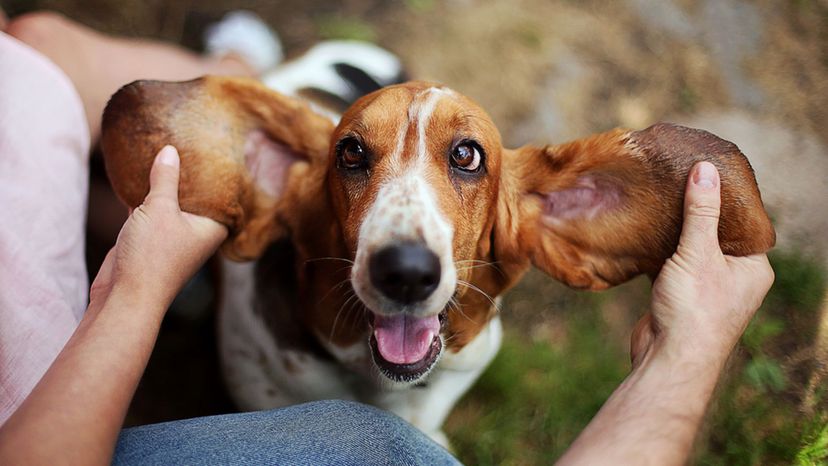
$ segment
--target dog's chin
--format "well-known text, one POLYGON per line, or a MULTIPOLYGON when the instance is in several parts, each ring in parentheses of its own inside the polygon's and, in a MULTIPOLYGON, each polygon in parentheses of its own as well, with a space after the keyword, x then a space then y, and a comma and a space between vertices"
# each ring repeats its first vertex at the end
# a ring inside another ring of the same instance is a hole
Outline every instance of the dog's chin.
MULTIPOLYGON (((376 336, 373 330, 374 324, 374 317, 373 313, 369 313, 369 322, 372 328, 369 343, 373 360, 380 373, 390 381, 397 384, 411 384, 416 383, 424 379, 435 366, 439 360, 443 350, 443 342, 440 333, 435 334, 424 356, 419 360, 410 363, 400 364, 388 361, 384 358, 379 350, 376 336)), ((446 312, 445 310, 440 313, 439 318, 441 325, 441 329, 445 325, 446 319, 446 312)))

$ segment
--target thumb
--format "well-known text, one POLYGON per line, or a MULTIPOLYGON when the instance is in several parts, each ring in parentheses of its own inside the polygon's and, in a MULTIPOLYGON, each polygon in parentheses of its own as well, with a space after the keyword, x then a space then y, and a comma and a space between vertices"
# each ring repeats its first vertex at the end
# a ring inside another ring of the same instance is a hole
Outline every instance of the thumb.
POLYGON ((157 155, 151 168, 150 177, 150 191, 148 195, 148 199, 154 197, 165 198, 178 203, 178 195, 180 162, 179 155, 175 147, 168 145, 162 148, 157 155))
POLYGON ((719 175, 715 166, 709 162, 700 162, 693 167, 688 178, 685 194, 684 209, 684 220, 679 245, 680 250, 703 255, 712 250, 718 250, 718 228, 721 200, 719 175))

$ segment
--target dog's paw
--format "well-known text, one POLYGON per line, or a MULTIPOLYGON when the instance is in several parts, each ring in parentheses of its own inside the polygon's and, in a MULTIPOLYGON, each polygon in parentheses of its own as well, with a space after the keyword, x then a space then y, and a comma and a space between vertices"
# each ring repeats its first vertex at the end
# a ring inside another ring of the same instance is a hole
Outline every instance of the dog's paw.
POLYGON ((226 14, 221 21, 208 27, 204 34, 205 48, 208 54, 219 56, 234 53, 241 57, 260 74, 278 64, 283 60, 282 46, 277 34, 258 16, 250 11, 238 10, 226 14))

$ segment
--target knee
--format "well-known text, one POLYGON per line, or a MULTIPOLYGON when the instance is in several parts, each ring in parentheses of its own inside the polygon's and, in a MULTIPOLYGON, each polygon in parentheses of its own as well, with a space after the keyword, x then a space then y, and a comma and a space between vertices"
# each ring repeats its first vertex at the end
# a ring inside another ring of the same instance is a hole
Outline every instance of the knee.
POLYGON ((38 50, 45 48, 53 41, 58 40, 63 36, 63 32, 70 28, 70 20, 58 13, 50 11, 36 11, 19 16, 10 21, 5 32, 32 47, 38 50))
POLYGON ((353 401, 332 399, 312 402, 301 405, 308 409, 313 410, 335 421, 352 421, 357 420, 366 424, 403 423, 403 421, 391 413, 372 406, 353 401))
POLYGON ((390 412, 371 406, 352 401, 336 400, 322 400, 295 406, 299 410, 304 411, 302 418, 306 419, 323 420, 326 428, 335 432, 348 433, 339 435, 348 435, 356 433, 364 440, 368 439, 377 446, 395 442, 397 439, 406 438, 419 442, 419 437, 426 438, 414 427, 390 412))

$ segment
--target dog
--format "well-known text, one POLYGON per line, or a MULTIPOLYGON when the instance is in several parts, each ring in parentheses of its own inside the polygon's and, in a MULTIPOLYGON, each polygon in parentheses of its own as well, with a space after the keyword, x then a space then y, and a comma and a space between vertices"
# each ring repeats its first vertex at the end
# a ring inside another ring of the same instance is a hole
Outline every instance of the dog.
POLYGON ((107 171, 117 194, 130 206, 138 206, 147 194, 149 172, 155 153, 169 143, 181 153, 180 203, 183 210, 214 218, 232 232, 225 245, 219 321, 222 364, 229 390, 242 410, 262 409, 326 398, 354 399, 395 412, 443 445, 449 445, 441 427, 452 407, 496 355, 502 339, 499 299, 532 265, 573 288, 603 290, 643 273, 654 276, 675 250, 681 228, 683 191, 691 165, 705 159, 715 164, 721 174, 722 208, 718 234, 723 252, 734 256, 766 252, 776 239, 748 161, 735 145, 704 131, 661 123, 639 131, 617 129, 560 145, 503 148, 497 128, 484 110, 464 95, 436 83, 413 82, 387 87, 361 98, 345 112, 337 125, 303 102, 272 91, 256 81, 237 78, 207 77, 180 83, 140 81, 125 86, 112 97, 104 113, 102 145, 107 171))

